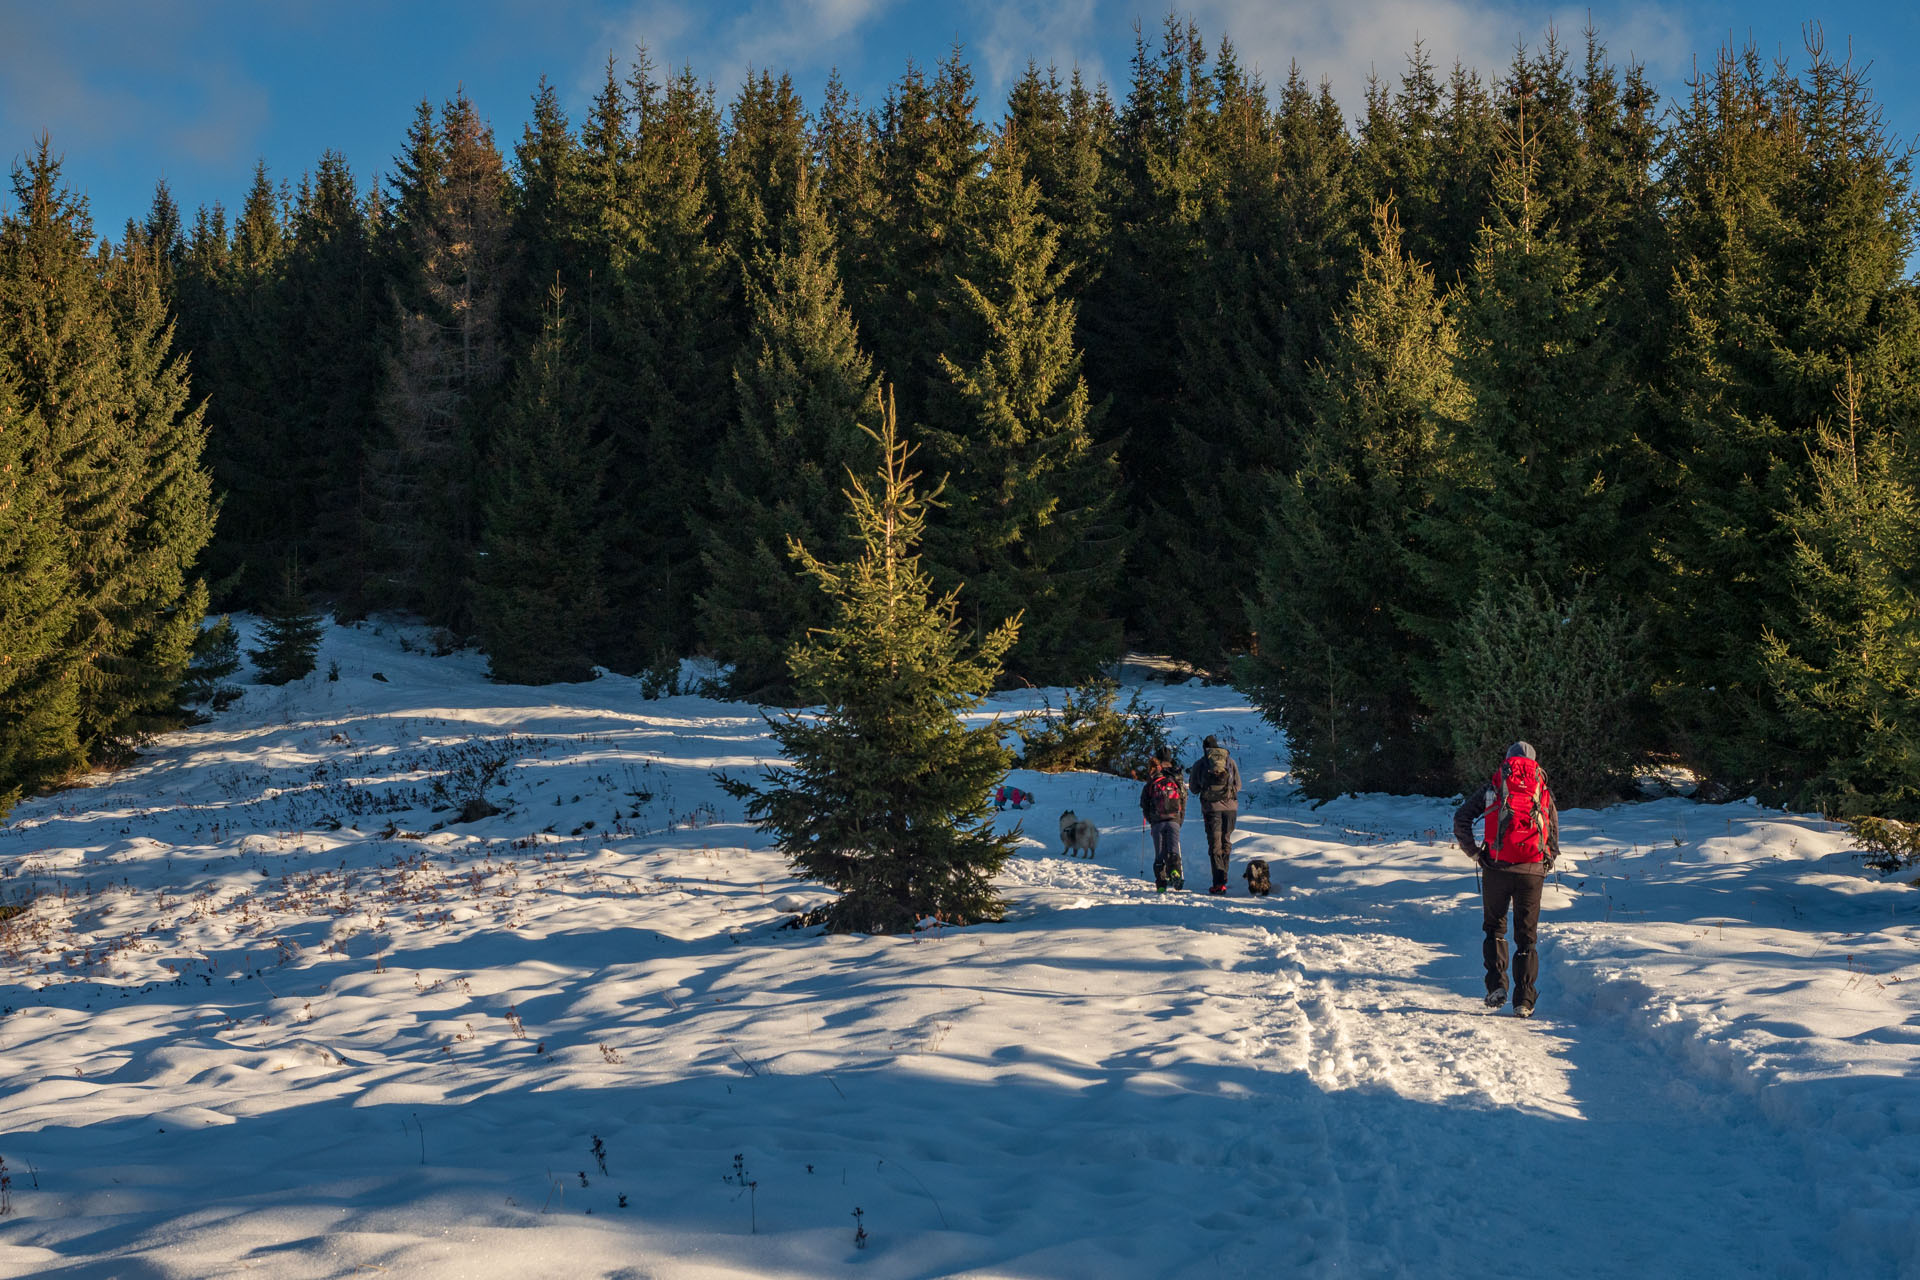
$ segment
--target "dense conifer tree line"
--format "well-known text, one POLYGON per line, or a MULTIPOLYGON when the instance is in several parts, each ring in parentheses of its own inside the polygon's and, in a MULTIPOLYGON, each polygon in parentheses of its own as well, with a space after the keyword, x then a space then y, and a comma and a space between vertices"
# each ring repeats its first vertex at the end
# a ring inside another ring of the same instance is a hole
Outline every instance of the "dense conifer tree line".
POLYGON ((786 553, 796 538, 827 564, 856 553, 840 490, 874 468, 874 386, 885 382, 943 497, 926 515, 925 570, 978 635, 1021 612, 1004 679, 1054 683, 1091 674, 1131 637, 1237 676, 1291 738, 1307 790, 1449 788, 1483 766, 1462 745, 1498 671, 1470 629, 1498 616, 1529 637, 1530 687, 1628 690, 1579 776, 1604 779, 1625 753, 1669 753, 1728 786, 1831 809, 1920 815, 1914 540, 1920 311, 1907 270, 1917 225, 1907 150, 1883 125, 1861 72, 1817 39, 1791 63, 1726 49, 1664 101, 1638 66, 1617 67, 1593 31, 1573 50, 1552 33, 1500 69, 1437 68, 1419 45, 1350 120, 1308 67, 1264 79, 1231 46, 1173 19, 1141 36, 1124 86, 1029 66, 1003 104, 983 103, 963 50, 909 68, 870 106, 832 79, 818 104, 767 72, 722 96, 693 72, 615 60, 577 124, 543 82, 510 149, 464 96, 421 104, 380 187, 330 153, 291 184, 261 169, 239 205, 181 216, 165 189, 120 246, 99 251, 47 153, 22 170, 0 248, 9 320, 52 306, 62 319, 6 326, 0 376, 1 582, 0 700, 9 708, 0 786, 30 785, 130 737, 167 708, 208 580, 219 608, 277 603, 288 563, 340 615, 398 606, 487 646, 500 679, 569 679, 703 651, 730 663, 738 695, 794 697, 786 653, 827 617, 786 553))

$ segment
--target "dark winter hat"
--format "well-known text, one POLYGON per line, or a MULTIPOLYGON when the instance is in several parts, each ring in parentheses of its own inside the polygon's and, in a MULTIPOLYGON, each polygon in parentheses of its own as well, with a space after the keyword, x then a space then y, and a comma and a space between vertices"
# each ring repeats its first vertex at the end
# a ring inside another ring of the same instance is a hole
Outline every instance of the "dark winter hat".
POLYGON ((1516 741, 1507 748, 1506 758, 1521 757, 1537 761, 1537 756, 1534 746, 1524 741, 1516 741))
POLYGON ((1209 734, 1205 737, 1202 744, 1204 750, 1219 747, 1218 736, 1209 734))
POLYGON ((1155 755, 1155 759, 1162 762, 1171 763, 1174 757, 1170 746, 1162 746, 1156 749, 1155 755))

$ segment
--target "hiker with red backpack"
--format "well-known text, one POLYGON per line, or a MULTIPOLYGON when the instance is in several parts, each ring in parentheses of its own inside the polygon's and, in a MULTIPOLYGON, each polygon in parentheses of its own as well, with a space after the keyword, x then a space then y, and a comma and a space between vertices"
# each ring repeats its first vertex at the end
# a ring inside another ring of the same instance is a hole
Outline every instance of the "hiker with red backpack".
POLYGON ((1141 794, 1142 814, 1150 829, 1154 853, 1153 866, 1156 889, 1164 893, 1169 889, 1180 890, 1184 887, 1180 840, 1180 826, 1184 819, 1186 792, 1182 776, 1170 748, 1162 747, 1156 751, 1151 772, 1141 794))
POLYGON ((1453 817, 1456 842, 1482 869, 1486 1006, 1496 1008, 1506 1001, 1510 985, 1506 931, 1509 908, 1513 915, 1512 999, 1515 1016, 1531 1018, 1536 1001, 1538 924, 1545 876, 1559 856, 1558 813, 1545 774, 1530 743, 1518 741, 1508 747, 1505 759, 1486 787, 1467 795, 1453 817), (1481 823, 1480 837, 1476 839, 1475 822, 1481 823))

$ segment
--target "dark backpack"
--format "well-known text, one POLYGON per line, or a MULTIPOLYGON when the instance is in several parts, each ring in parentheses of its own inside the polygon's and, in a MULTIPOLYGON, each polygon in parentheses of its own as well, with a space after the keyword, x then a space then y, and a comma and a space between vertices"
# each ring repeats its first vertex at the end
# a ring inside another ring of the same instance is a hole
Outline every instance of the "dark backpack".
POLYGON ((1217 761, 1211 754, 1203 758, 1197 770, 1195 791, 1205 804, 1220 804, 1232 799, 1231 773, 1222 761, 1217 761))
POLYGON ((1543 771, 1534 760, 1520 755, 1507 759, 1491 781, 1493 799, 1485 814, 1485 840, 1492 858, 1506 864, 1528 864, 1542 861, 1546 855, 1547 815, 1553 802, 1543 771))
POLYGON ((1152 815, 1156 820, 1173 820, 1181 815, 1183 804, 1183 794, 1179 779, 1170 772, 1162 772, 1148 783, 1149 804, 1152 815))

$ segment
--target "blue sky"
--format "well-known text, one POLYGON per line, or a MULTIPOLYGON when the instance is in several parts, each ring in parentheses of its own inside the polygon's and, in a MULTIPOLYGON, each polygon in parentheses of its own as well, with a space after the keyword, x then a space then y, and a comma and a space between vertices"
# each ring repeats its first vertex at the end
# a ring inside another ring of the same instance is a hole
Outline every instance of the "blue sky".
MULTIPOLYGON (((671 64, 689 63, 727 99, 748 67, 791 71, 811 107, 833 66, 865 101, 876 101, 910 58, 929 65, 962 40, 992 114, 1029 57, 1123 85, 1137 16, 1154 30, 1168 10, 1128 0, 484 0, 373 3, 369 0, 145 0, 0 0, 0 155, 17 160, 44 129, 65 157, 68 181, 90 196, 98 229, 110 233, 147 208, 156 178, 166 177, 182 207, 241 200, 257 157, 279 178, 296 179, 327 147, 343 151, 361 179, 389 167, 417 101, 446 99, 462 84, 493 123, 504 150, 518 137, 531 94, 546 74, 577 121, 611 51, 624 58, 642 40, 671 64)), ((1831 44, 1873 64, 1872 82, 1893 131, 1907 141, 1920 137, 1920 91, 1911 72, 1920 57, 1920 7, 1907 3, 1697 0, 1680 3, 1545 4, 1494 0, 1197 0, 1178 9, 1198 21, 1212 45, 1223 31, 1273 81, 1293 59, 1356 109, 1368 68, 1396 75, 1416 35, 1444 67, 1456 58, 1488 70, 1504 65, 1518 40, 1536 43, 1550 24, 1575 43, 1590 13, 1615 59, 1643 60, 1670 101, 1695 61, 1729 39, 1797 52, 1803 23, 1818 17, 1831 44)))

